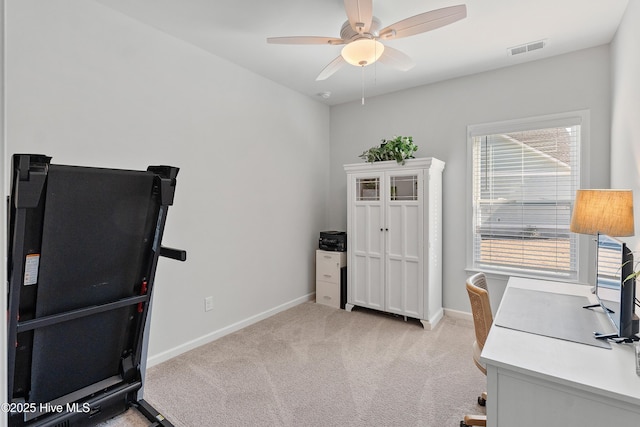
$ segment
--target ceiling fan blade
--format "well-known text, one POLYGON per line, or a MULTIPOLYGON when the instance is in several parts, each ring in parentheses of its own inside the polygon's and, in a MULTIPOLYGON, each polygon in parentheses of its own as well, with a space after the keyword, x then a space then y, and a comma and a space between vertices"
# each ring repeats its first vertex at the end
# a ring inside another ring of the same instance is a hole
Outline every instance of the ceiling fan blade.
POLYGON ((344 40, 337 38, 328 37, 312 36, 294 36, 292 37, 275 37, 267 38, 267 42, 273 44, 323 44, 336 45, 343 44, 346 42, 344 40))
POLYGON ((359 33, 365 32, 369 32, 373 16, 373 0, 344 0, 344 5, 347 16, 353 30, 359 33))
POLYGON ((402 52, 398 50, 385 45, 385 48, 383 53, 379 59, 379 61, 396 69, 403 71, 407 71, 415 66, 415 64, 409 56, 402 52))
POLYGON ((324 80, 331 76, 343 66, 347 62, 341 57, 343 56, 338 56, 325 67, 317 77, 316 81, 324 80))
POLYGON ((425 32, 439 28, 467 17, 466 5, 457 5, 434 10, 413 16, 395 23, 383 29, 379 33, 380 39, 395 39, 409 36, 425 32))

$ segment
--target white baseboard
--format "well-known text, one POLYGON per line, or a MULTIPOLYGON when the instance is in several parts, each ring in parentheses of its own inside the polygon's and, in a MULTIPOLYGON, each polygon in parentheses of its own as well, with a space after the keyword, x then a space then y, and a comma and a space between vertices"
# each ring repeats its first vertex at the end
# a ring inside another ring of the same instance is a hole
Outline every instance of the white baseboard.
POLYGON ((445 316, 449 316, 449 317, 473 321, 473 317, 471 313, 451 309, 447 309, 445 308, 444 310, 445 316))
POLYGON ((147 357, 147 368, 161 363, 188 351, 209 343, 234 332, 272 316, 278 313, 308 301, 315 300, 315 292, 314 292, 283 304, 220 329, 193 340, 180 345, 156 355, 147 357))

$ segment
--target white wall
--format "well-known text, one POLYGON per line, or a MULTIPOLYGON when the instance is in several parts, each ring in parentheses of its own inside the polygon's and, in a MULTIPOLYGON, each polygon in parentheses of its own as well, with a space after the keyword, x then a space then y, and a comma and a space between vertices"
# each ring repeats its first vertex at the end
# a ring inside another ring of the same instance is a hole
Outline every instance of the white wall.
MULTIPOLYGON (((638 47, 640 39, 640 28, 637 24, 640 20, 640 1, 630 1, 620 26, 612 44, 612 118, 611 149, 611 188, 619 188, 632 189, 634 193, 635 236, 624 238, 635 252, 636 262, 640 257, 640 78, 640 51, 638 47)), ((640 281, 636 288, 636 296, 640 298, 640 281)))
MULTIPOLYGON (((153 364, 285 306, 306 300, 314 291, 314 251, 319 231, 326 228, 329 160, 329 107, 315 101, 94 2, 83 0, 8 0, 7 5, 6 50, 7 152, 37 152, 53 156, 53 163, 143 169, 152 164, 167 164, 180 167, 174 206, 170 208, 163 245, 186 249, 189 259, 184 263, 161 258, 156 281, 149 353, 153 364), (213 296, 214 310, 204 313, 204 297, 213 296)), ((4 171, 11 161, 4 159, 4 171)))
POLYGON ((443 303, 445 308, 469 312, 468 299, 464 290, 466 235, 469 231, 466 222, 467 172, 467 125, 484 123, 586 109, 590 110, 591 145, 582 154, 586 163, 583 167, 585 172, 590 172, 590 181, 583 184, 597 187, 609 185, 610 88, 609 46, 602 46, 556 57, 442 82, 388 95, 367 99, 363 107, 359 102, 331 107, 331 147, 330 228, 346 230, 346 176, 342 168, 343 164, 360 162, 358 155, 367 148, 395 135, 412 135, 419 148, 416 157, 436 157, 446 162, 443 180, 443 282, 443 303))
POLYGON ((611 188, 631 188, 634 192, 634 204, 636 237, 624 238, 633 246, 635 251, 640 251, 640 194, 640 51, 639 47, 640 39, 640 1, 630 1, 627 8, 625 15, 612 44, 612 122, 611 145, 611 188))

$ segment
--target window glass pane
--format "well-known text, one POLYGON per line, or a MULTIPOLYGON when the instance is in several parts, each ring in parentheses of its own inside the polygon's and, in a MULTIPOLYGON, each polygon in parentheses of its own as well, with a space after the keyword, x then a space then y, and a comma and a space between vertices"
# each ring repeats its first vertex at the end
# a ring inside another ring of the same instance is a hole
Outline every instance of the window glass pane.
POLYGON ((392 176, 390 180, 390 200, 394 200, 413 201, 418 200, 417 191, 417 177, 415 174, 410 176, 392 176))
POLYGON ((573 278, 577 277, 577 242, 575 234, 569 232, 572 205, 579 182, 578 160, 580 133, 580 125, 565 126, 507 133, 473 136, 473 195, 474 265, 478 268, 515 269, 573 278))
POLYGON ((356 199, 358 201, 378 201, 380 198, 380 186, 379 188, 380 183, 379 178, 357 178, 356 183, 356 192, 357 190, 356 199))

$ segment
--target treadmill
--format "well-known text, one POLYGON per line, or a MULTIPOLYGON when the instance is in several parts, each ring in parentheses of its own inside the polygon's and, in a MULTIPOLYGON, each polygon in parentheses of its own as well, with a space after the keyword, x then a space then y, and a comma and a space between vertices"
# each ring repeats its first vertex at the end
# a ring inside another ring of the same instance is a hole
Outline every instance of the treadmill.
POLYGON ((173 425, 142 398, 153 286, 159 256, 186 261, 186 251, 161 246, 168 207, 173 204, 178 168, 169 166, 151 166, 142 171, 59 165, 51 164, 51 157, 34 154, 17 154, 12 157, 11 192, 8 209, 8 283, 7 287, 8 345, 8 401, 3 407, 10 427, 66 427, 95 425, 133 408, 145 415, 153 426, 173 425))

